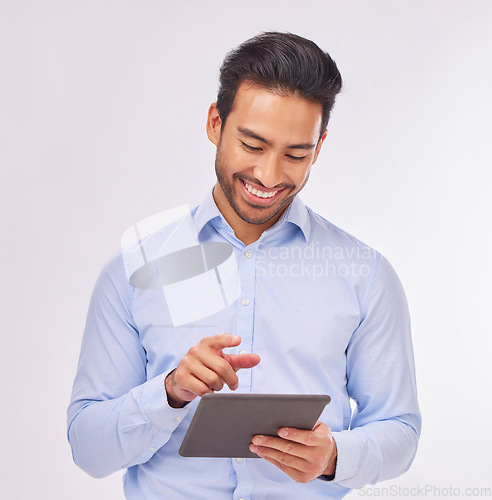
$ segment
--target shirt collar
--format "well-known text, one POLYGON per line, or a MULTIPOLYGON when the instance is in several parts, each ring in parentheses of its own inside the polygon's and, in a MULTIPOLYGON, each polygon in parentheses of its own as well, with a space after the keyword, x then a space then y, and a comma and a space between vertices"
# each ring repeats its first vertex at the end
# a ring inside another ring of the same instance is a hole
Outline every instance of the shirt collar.
MULTIPOLYGON (((286 222, 293 224, 301 230, 306 241, 309 241, 310 231, 310 222, 308 209, 297 194, 288 207, 282 214, 278 221, 270 228, 266 231, 272 232, 280 228, 286 222)), ((226 221, 219 210, 212 195, 213 187, 207 193, 202 202, 196 209, 194 217, 194 223, 198 237, 207 224, 217 219, 221 220, 225 227, 229 227, 226 221)))

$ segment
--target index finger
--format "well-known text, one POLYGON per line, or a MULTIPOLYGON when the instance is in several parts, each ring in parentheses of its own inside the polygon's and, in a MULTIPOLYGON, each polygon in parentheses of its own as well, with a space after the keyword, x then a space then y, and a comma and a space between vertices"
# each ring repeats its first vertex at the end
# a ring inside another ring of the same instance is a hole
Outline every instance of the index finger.
POLYGON ((220 350, 224 348, 231 347, 235 347, 241 343, 241 338, 238 336, 232 335, 225 333, 221 333, 216 335, 208 337, 203 338, 200 342, 204 344, 213 349, 220 350))

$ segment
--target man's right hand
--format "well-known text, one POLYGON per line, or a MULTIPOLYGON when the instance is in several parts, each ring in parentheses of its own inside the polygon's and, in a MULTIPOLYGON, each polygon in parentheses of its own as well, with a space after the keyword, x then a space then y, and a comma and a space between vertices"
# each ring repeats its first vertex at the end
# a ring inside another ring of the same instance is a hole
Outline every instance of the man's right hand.
POLYGON ((199 343, 190 348, 175 370, 168 375, 165 382, 165 386, 170 406, 175 407, 182 407, 188 402, 199 396, 221 390, 226 383, 232 391, 237 389, 239 381, 236 372, 243 368, 252 368, 260 362, 260 357, 256 354, 247 354, 231 355, 221 352, 224 348, 238 346, 241 342, 241 337, 222 333, 217 335, 203 338, 199 343))

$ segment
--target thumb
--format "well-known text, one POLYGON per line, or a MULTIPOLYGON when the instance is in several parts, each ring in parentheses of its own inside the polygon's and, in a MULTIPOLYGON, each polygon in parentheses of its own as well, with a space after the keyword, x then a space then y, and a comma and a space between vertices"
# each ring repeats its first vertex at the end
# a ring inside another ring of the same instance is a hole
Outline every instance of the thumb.
POLYGON ((330 437, 332 437, 332 433, 330 427, 327 426, 327 425, 320 421, 318 421, 315 425, 313 429, 313 432, 320 435, 330 437))

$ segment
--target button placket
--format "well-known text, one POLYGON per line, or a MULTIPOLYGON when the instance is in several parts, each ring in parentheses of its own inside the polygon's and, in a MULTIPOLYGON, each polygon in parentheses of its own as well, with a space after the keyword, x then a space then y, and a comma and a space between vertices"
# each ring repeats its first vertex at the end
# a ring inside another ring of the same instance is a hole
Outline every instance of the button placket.
MULTIPOLYGON (((253 342, 255 291, 256 271, 257 245, 253 244, 251 248, 243 248, 243 251, 237 254, 239 267, 241 291, 239 298, 236 303, 236 334, 241 337, 241 345, 237 347, 237 352, 243 355, 251 352, 253 342)), ((234 496, 235 500, 245 500, 250 498, 253 479, 248 464, 248 460, 241 457, 232 458, 232 465, 236 472, 237 480, 234 496)), ((238 374, 240 382, 239 392, 243 393, 247 393, 251 392, 252 375, 252 370, 240 370, 238 374)))
MULTIPOLYGON (((240 298, 237 302, 236 311, 236 334, 240 336, 242 340, 237 352, 243 354, 251 352, 251 348, 253 341, 254 300, 254 294, 255 290, 257 246, 253 243, 251 247, 244 248, 238 256, 241 290, 240 298)), ((239 374, 240 380, 240 392, 250 392, 251 382, 251 370, 247 371, 246 370, 239 374)))

